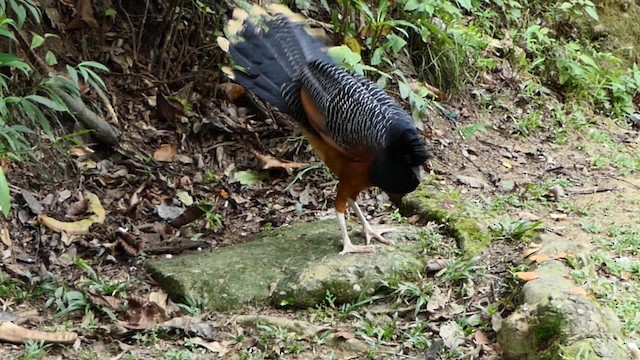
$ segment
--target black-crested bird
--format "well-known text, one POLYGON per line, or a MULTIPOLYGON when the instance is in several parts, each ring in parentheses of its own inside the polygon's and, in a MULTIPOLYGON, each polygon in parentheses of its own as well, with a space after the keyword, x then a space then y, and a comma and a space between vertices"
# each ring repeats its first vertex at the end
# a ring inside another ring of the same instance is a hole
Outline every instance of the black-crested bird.
POLYGON ((218 38, 218 44, 228 53, 235 64, 235 69, 226 71, 232 79, 278 110, 291 116, 301 127, 306 137, 318 155, 339 179, 335 208, 343 243, 342 254, 375 251, 369 243, 372 237, 385 244, 394 244, 381 235, 386 231, 377 231, 372 228, 355 201, 360 192, 374 185, 389 193, 406 194, 415 190, 420 181, 420 168, 429 157, 429 153, 410 116, 387 94, 370 81, 334 64, 323 48, 324 44, 299 22, 305 18, 281 5, 271 6, 267 11, 254 5, 249 12, 237 8, 227 26, 227 38, 218 38), (353 245, 348 234, 344 216, 347 204, 352 208, 363 227, 366 245, 353 245))

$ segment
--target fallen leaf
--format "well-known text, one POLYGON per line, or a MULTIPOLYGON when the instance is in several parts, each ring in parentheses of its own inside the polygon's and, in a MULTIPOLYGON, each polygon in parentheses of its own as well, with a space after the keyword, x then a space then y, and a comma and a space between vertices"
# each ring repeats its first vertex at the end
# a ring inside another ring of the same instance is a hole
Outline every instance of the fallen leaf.
POLYGON ((355 336, 353 333, 346 331, 338 331, 333 334, 334 338, 336 338, 342 340, 347 340, 355 338, 355 336))
POLYGON ((110 296, 98 294, 91 290, 86 292, 91 303, 99 307, 107 308, 115 310, 119 309, 120 305, 120 300, 114 296, 110 296))
POLYGON ((167 121, 172 122, 179 116, 186 116, 185 107, 178 99, 171 96, 166 98, 163 94, 159 93, 156 98, 157 108, 156 114, 159 118, 167 121))
POLYGON ((245 88, 240 85, 236 83, 229 82, 220 85, 221 89, 225 92, 225 94, 230 101, 234 102, 239 98, 245 93, 245 88))
POLYGON ((87 218, 74 222, 63 222, 50 217, 46 215, 41 215, 37 217, 39 222, 55 232, 64 233, 68 235, 73 235, 88 234, 91 226, 96 223, 102 224, 104 222, 106 213, 100 202, 99 198, 94 193, 87 193, 86 196, 89 202, 87 210, 94 214, 87 218))
POLYGON ((20 193, 27 205, 33 214, 38 215, 42 214, 44 211, 44 209, 33 193, 24 190, 20 193))
POLYGON ((545 253, 539 253, 529 257, 529 261, 530 260, 534 262, 541 263, 550 259, 551 257, 549 254, 545 253))
POLYGON ((175 330, 176 329, 192 335, 207 339, 212 339, 214 332, 215 328, 211 323, 207 322, 203 322, 201 318, 197 317, 185 316, 173 318, 159 325, 160 327, 171 330, 175 330))
POLYGON ((239 171, 234 173, 234 179, 242 185, 253 185, 268 177, 268 172, 243 171, 239 171))
POLYGON ((191 343, 204 347, 210 351, 213 352, 217 353, 220 358, 228 352, 227 348, 220 343, 216 341, 210 342, 204 340, 198 337, 194 337, 189 340, 191 343))
POLYGON ((542 245, 538 243, 533 243, 533 241, 525 251, 523 255, 524 258, 526 258, 532 254, 537 252, 538 251, 542 248, 542 245))
POLYGON ((539 274, 535 272, 531 271, 529 272, 518 272, 516 273, 516 277, 521 280, 526 282, 529 281, 539 278, 539 274))
POLYGON ((126 322, 119 322, 125 327, 129 329, 137 329, 141 330, 156 326, 158 324, 165 322, 167 317, 165 310, 158 304, 136 296, 130 296, 127 298, 129 306, 126 312, 127 320, 126 322))
POLYGON ((512 165, 507 161, 503 161, 502 164, 505 168, 510 169, 512 168, 512 165))
POLYGON ((67 211, 67 215, 70 216, 78 216, 86 212, 88 209, 89 203, 87 198, 80 200, 73 203, 68 206, 67 211))
POLYGON ((78 146, 71 148, 69 151, 70 155, 81 159, 85 159, 93 155, 94 151, 91 149, 85 146, 78 146))
POLYGON ((0 239, 4 245, 8 246, 6 247, 11 247, 12 243, 10 236, 9 230, 5 227, 4 226, 1 230, 0 228, 0 239))
POLYGON ((184 210, 183 208, 169 205, 164 202, 160 203, 162 204, 156 205, 156 208, 158 215, 161 218, 165 220, 171 220, 176 218, 182 214, 184 210))
POLYGON ((303 167, 309 165, 305 163, 294 162, 278 159, 272 156, 262 154, 256 151, 252 151, 252 152, 258 161, 262 169, 295 169, 303 167))
POLYGON ((427 262, 427 263, 425 268, 426 272, 437 272, 443 269, 453 261, 450 259, 432 259, 427 262))
POLYGON ((519 219, 525 220, 534 222, 540 220, 540 216, 538 216, 529 212, 524 211, 516 213, 519 219))
POLYGON ((171 162, 175 160, 175 158, 177 151, 176 147, 171 144, 163 144, 155 151, 153 156, 156 161, 167 162, 171 162))
POLYGON ((456 176, 456 179, 463 184, 464 184, 473 188, 488 188, 489 186, 486 182, 480 179, 473 177, 469 176, 459 175, 460 176, 456 176))
POLYGON ((568 216, 567 214, 561 213, 552 213, 548 216, 552 219, 557 221, 560 220, 566 219, 568 216))
POLYGON ((581 287, 577 286, 570 288, 570 292, 576 294, 581 295, 586 297, 588 294, 586 290, 581 287))
POLYGON ((491 344, 491 342, 488 338, 484 332, 478 330, 478 331, 475 332, 474 337, 476 344, 481 345, 487 345, 491 344))
POLYGON ((158 291, 160 292, 151 292, 149 295, 149 301, 158 304, 162 309, 166 311, 167 304, 168 294, 162 291, 158 291))
POLYGON ((464 335, 460 326, 454 321, 449 321, 440 327, 439 334, 443 341, 445 346, 451 349, 455 348, 460 345, 464 342, 464 335))
POLYGON ((46 332, 27 329, 7 321, 0 323, 0 340, 7 342, 21 344, 29 340, 42 341, 46 343, 73 344, 78 338, 78 334, 74 332, 68 332, 64 331, 60 332, 46 332))
POLYGON ((192 206, 194 202, 193 198, 188 192, 183 190, 179 190, 176 194, 176 198, 182 203, 186 206, 192 206))

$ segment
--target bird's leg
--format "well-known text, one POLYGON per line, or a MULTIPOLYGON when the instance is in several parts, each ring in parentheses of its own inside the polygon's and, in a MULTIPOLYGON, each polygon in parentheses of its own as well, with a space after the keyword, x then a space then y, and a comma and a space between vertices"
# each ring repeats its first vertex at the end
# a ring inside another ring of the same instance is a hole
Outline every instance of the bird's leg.
POLYGON ((350 198, 349 197, 348 202, 350 206, 356 214, 360 222, 363 226, 363 232, 365 236, 366 244, 368 245, 373 237, 374 238, 384 244, 390 245, 394 245, 393 241, 385 239, 382 234, 396 230, 391 228, 385 228, 374 230, 367 220, 359 207, 355 201, 350 198))
POLYGON ((335 204, 336 214, 339 225, 341 232, 343 247, 343 249, 340 253, 340 255, 344 255, 350 253, 363 253, 374 252, 375 250, 374 246, 370 245, 354 245, 352 244, 348 234, 345 217, 344 212, 345 214, 347 200, 348 198, 339 188, 335 204))

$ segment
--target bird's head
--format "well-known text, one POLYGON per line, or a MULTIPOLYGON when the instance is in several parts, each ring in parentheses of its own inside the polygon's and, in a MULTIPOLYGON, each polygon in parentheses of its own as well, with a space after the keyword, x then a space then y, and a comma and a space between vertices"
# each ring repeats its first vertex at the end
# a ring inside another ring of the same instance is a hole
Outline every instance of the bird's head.
POLYGON ((417 132, 415 128, 405 128, 398 135, 393 137, 387 142, 387 146, 374 158, 370 171, 370 179, 373 185, 380 188, 387 193, 403 195, 414 191, 420 183, 420 169, 430 156, 424 141, 417 132))

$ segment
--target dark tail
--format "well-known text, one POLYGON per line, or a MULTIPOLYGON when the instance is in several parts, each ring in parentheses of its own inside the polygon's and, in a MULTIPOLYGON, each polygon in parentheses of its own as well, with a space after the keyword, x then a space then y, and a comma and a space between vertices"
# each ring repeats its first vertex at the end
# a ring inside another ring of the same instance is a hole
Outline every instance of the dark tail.
POLYGON ((322 48, 324 44, 307 33, 302 25, 290 21, 285 14, 278 14, 271 18, 264 14, 255 22, 249 17, 244 17, 242 25, 236 36, 231 37, 229 44, 229 54, 237 66, 233 72, 234 80, 244 87, 252 92, 262 100, 271 104, 283 112, 290 113, 288 102, 286 98, 290 93, 299 96, 299 81, 300 73, 307 63, 318 60, 330 60, 322 48), (297 88, 298 92, 291 92, 291 88, 297 88))

